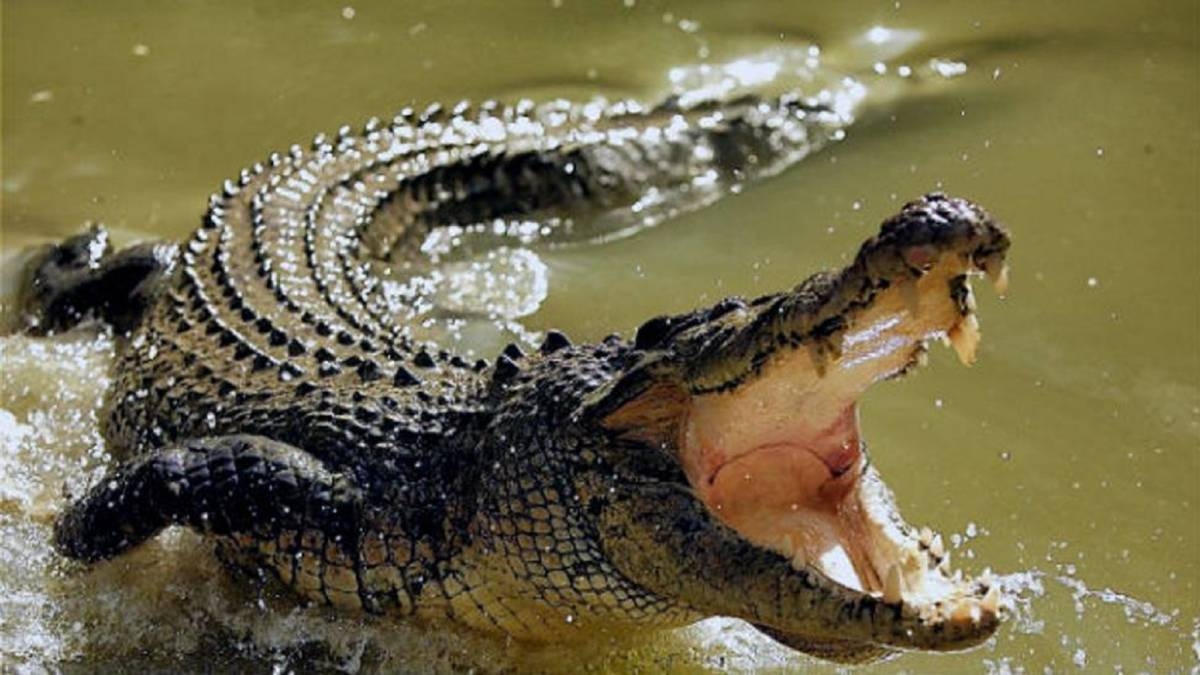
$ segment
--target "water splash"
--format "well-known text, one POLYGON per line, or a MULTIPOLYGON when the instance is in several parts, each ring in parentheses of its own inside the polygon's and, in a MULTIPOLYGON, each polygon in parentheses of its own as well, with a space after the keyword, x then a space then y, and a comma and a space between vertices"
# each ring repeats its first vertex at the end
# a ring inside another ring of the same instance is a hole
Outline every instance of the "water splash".
POLYGON ((730 100, 742 95, 792 91, 827 106, 845 126, 852 123, 857 109, 867 94, 865 86, 850 74, 824 64, 820 47, 816 45, 773 48, 750 54, 722 63, 707 63, 678 66, 668 72, 671 93, 678 97, 681 106, 687 108, 706 102, 730 100))

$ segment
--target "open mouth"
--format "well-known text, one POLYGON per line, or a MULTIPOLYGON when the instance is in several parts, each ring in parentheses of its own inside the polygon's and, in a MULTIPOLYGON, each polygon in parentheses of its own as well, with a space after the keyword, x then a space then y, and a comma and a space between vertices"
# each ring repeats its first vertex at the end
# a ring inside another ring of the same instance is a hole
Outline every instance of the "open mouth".
MULTIPOLYGON (((915 260, 925 273, 878 291, 868 305, 858 309, 833 344, 778 351, 754 378, 729 391, 696 395, 690 400, 679 443, 684 470, 695 492, 713 514, 749 542, 787 557, 794 568, 814 571, 852 598, 862 595, 898 608, 901 614, 925 625, 949 624, 960 638, 930 648, 962 648, 987 638, 999 621, 1000 591, 989 578, 969 579, 950 568, 950 555, 941 536, 928 528, 912 528, 899 516, 890 493, 870 464, 859 431, 856 400, 873 383, 901 375, 922 362, 928 341, 945 340, 968 365, 973 359, 980 335, 969 278, 987 272, 1002 293, 1006 282, 1002 261, 978 263, 967 254, 930 252, 931 259, 915 260)), ((923 251, 918 247, 909 253, 921 259, 923 251)))

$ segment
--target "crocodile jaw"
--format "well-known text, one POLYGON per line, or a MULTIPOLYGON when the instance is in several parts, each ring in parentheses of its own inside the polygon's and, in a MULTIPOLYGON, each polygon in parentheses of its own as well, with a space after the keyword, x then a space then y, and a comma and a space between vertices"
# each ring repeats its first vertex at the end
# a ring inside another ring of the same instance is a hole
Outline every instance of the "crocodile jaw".
POLYGON ((989 579, 967 580, 950 571, 943 541, 926 527, 918 530, 903 522, 888 491, 866 459, 857 424, 856 399, 876 381, 897 377, 921 363, 929 339, 947 341, 965 364, 973 361, 980 334, 969 279, 984 274, 1004 293, 1009 237, 1004 227, 971 201, 932 193, 907 204, 862 245, 852 263, 838 272, 813 275, 791 290, 746 301, 735 297, 685 315, 654 317, 639 328, 621 373, 585 399, 582 416, 596 418, 616 442, 614 452, 670 450, 682 475, 668 483, 687 482, 685 499, 664 488, 635 489, 612 533, 615 555, 642 584, 701 611, 743 618, 785 645, 823 658, 860 662, 906 648, 945 651, 973 647, 993 635, 1001 620, 1000 591, 989 579))
MULTIPOLYGON (((679 443, 681 460, 693 489, 714 515, 752 543, 786 557, 795 569, 807 569, 844 592, 848 605, 864 594, 900 608, 897 622, 914 622, 927 630, 938 623, 951 626, 944 643, 932 642, 925 649, 954 649, 974 645, 990 636, 999 623, 999 590, 989 579, 971 580, 951 571, 943 539, 928 528, 914 529, 901 519, 889 490, 867 462, 858 426, 856 400, 871 384, 903 374, 922 361, 928 340, 941 339, 952 345, 964 363, 972 362, 979 335, 970 289, 963 276, 976 271, 969 260, 947 254, 918 279, 883 290, 840 337, 834 349, 817 352, 801 348, 779 353, 753 380, 731 390, 692 397, 679 443)), ((1002 291, 1003 277, 996 275, 996 284, 1002 291)))

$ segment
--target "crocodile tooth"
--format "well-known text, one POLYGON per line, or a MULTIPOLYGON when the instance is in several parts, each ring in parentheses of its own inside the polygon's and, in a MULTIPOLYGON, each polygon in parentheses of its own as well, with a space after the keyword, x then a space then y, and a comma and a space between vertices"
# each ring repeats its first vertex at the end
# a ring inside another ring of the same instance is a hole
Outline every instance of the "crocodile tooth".
POLYGON ((806 568, 808 565, 807 553, 802 545, 797 545, 792 534, 784 534, 781 539, 780 546, 786 557, 788 557, 793 568, 798 570, 806 568))
POLYGON ((791 559, 792 565, 795 569, 803 569, 808 567, 807 553, 803 546, 797 546, 795 549, 791 559))
POLYGON ((949 332, 947 336, 961 363, 965 365, 971 365, 975 359, 975 353, 981 338, 977 316, 969 312, 949 332))
POLYGON ((929 356, 927 347, 923 343, 921 348, 916 353, 916 362, 918 366, 923 368, 928 365, 929 356))
POLYGON ((789 558, 794 554, 795 548, 793 537, 791 534, 784 534, 780 539, 780 550, 789 558))
POLYGON ((993 583, 981 601, 981 606, 984 611, 994 615, 999 611, 1000 591, 998 586, 993 583))
POLYGON ((932 535, 932 536, 929 546, 930 551, 936 558, 941 559, 946 556, 946 552, 943 539, 940 533, 932 535))
POLYGON ((920 310, 920 295, 916 280, 904 280, 899 285, 899 292, 909 314, 914 318, 919 318, 920 310))
POLYGON ((906 572, 923 573, 925 569, 925 556, 921 555, 919 549, 906 547, 903 553, 901 564, 906 572))
POLYGON ((925 526, 920 528, 919 535, 919 541, 922 546, 926 548, 930 548, 933 537, 933 532, 929 527, 925 526))
POLYGON ((973 623, 978 623, 981 618, 982 614, 978 601, 963 599, 950 612, 950 617, 952 621, 963 622, 969 620, 973 623))
POLYGON ((940 604, 932 604, 926 603, 919 606, 919 611, 918 616, 921 621, 926 624, 937 622, 940 618, 942 612, 940 604))
POLYGON ((1007 295, 1009 284, 1009 268, 1006 262, 1001 267, 1000 272, 998 273, 993 281, 993 286, 997 293, 1002 296, 1007 295))
POLYGON ((965 284, 964 304, 970 313, 977 310, 977 303, 973 288, 970 284, 965 284))
POLYGON ((1003 296, 1007 294, 1009 279, 1009 270, 1008 265, 999 254, 994 254, 985 261, 983 266, 985 273, 998 295, 1003 296))
POLYGON ((970 619, 973 624, 979 624, 982 619, 982 608, 978 602, 970 602, 968 612, 970 619))
POLYGON ((894 604, 902 602, 902 581, 901 572, 898 564, 892 564, 887 573, 883 593, 883 598, 885 602, 894 604))

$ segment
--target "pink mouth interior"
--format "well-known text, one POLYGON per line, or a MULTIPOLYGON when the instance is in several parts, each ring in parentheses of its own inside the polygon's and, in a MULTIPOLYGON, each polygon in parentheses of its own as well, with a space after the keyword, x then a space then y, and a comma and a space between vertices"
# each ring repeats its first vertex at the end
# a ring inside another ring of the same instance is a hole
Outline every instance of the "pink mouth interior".
POLYGON ((791 557, 795 566, 813 565, 834 581, 860 592, 877 592, 883 589, 882 553, 874 543, 860 500, 858 487, 865 463, 858 424, 856 399, 872 384, 909 367, 929 338, 947 336, 963 319, 947 290, 953 267, 932 270, 911 288, 882 291, 870 308, 855 317, 852 328, 840 337, 841 355, 817 367, 817 356, 802 348, 777 355, 756 378, 728 392, 695 396, 690 401, 681 443, 683 467, 696 493, 715 515, 749 541, 791 557))

